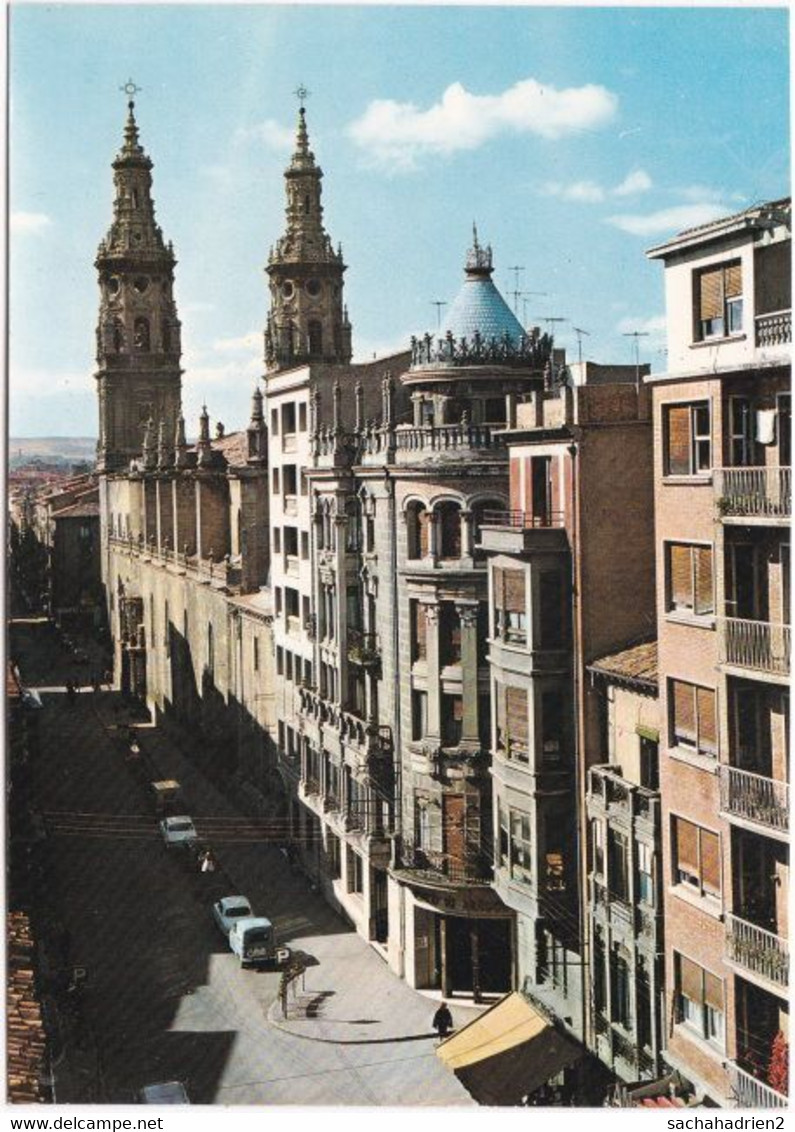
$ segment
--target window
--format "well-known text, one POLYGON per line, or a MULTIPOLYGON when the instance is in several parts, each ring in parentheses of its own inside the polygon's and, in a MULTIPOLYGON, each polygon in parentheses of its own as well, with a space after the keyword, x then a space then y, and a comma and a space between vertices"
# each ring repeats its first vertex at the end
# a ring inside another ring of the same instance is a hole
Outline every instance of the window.
POLYGON ((287 464, 282 467, 283 476, 284 494, 288 496, 297 494, 297 472, 295 464, 287 464))
POLYGON ((298 528, 285 526, 284 531, 284 550, 285 556, 298 558, 298 528))
POLYGON ((427 705, 428 699, 426 691, 412 690, 412 739, 416 741, 422 739, 427 732, 427 705))
POLYGON ((519 811, 510 810, 510 873, 513 878, 528 883, 532 880, 532 854, 530 816, 519 811))
POLYGON ((273 494, 279 495, 280 491, 280 469, 276 467, 272 469, 272 488, 273 494))
POLYGON ((424 604, 413 599, 410 603, 411 617, 411 657, 413 662, 427 659, 427 618, 424 604))
POLYGON ((447 559, 460 558, 462 551, 462 541, 460 507, 455 503, 443 503, 437 508, 440 542, 440 557, 447 559))
POLYGON ((308 476, 305 468, 301 468, 300 473, 300 492, 302 496, 308 496, 308 476))
POLYGON ((457 746, 461 741, 463 718, 463 701, 462 696, 442 694, 441 699, 441 719, 442 741, 445 746, 457 746))
POLYGON ((340 877, 341 868, 340 839, 335 835, 329 831, 327 837, 326 853, 328 874, 332 880, 340 877))
POLYGON ((347 882, 347 891, 350 893, 363 893, 363 864, 361 856, 354 852, 350 846, 346 846, 347 882))
POLYGON ((628 844, 628 840, 625 835, 612 829, 608 829, 607 843, 608 857, 608 888, 612 897, 624 902, 629 901, 628 844))
POLYGON ((640 775, 641 785, 650 790, 659 790, 659 739, 644 735, 640 735, 640 775))
POLYGON ((610 958, 611 970, 611 1020, 626 1029, 631 1028, 630 978, 628 961, 620 951, 618 945, 614 944, 611 950, 610 958))
POLYGON ((713 578, 713 551, 711 547, 674 543, 667 543, 666 547, 667 605, 668 610, 684 611, 700 616, 715 613, 713 578))
POLYGON ((258 673, 260 664, 259 657, 259 639, 256 635, 253 639, 253 670, 258 673))
POLYGON ((274 437, 279 435, 279 418, 278 411, 275 407, 271 413, 271 433, 274 437))
POLYGON ((495 687, 497 708, 497 747, 505 752, 509 759, 525 763, 529 761, 528 691, 523 688, 496 683, 495 687))
POLYGON ((719 835, 702 828, 680 817, 672 816, 672 825, 674 859, 673 864, 674 882, 686 886, 701 895, 720 899, 721 893, 720 844, 719 835))
POLYGON ((430 515, 422 504, 415 503, 408 506, 406 514, 407 526, 407 557, 411 559, 425 558, 430 552, 430 515))
POLYGON ((605 861, 605 847, 604 826, 602 822, 595 819, 592 823, 593 870, 595 875, 600 877, 604 877, 605 861))
POLYGON ((743 324, 742 271, 740 260, 704 269, 696 274, 697 340, 703 340, 715 337, 724 337, 741 331, 743 324))
POLYGON ((526 578, 525 571, 520 569, 504 569, 496 567, 493 574, 494 598, 496 613, 495 633, 506 640, 518 643, 526 643, 526 578))
POLYGON ((282 406, 282 430, 284 435, 293 434, 296 432, 296 407, 294 403, 287 403, 282 406))
POLYGON ((309 537, 308 532, 302 531, 300 537, 300 552, 302 560, 307 560, 309 557, 309 537))
POLYGON ((293 682, 293 656, 291 652, 287 651, 285 653, 285 660, 284 671, 285 679, 289 682, 293 682))
POLYGON ((557 690, 543 692, 541 698, 541 729, 543 762, 548 763, 556 763, 560 761, 563 751, 564 715, 563 707, 564 703, 563 694, 557 690))
POLYGON ((637 847, 638 877, 638 896, 641 902, 653 907, 655 900, 653 874, 653 851, 651 847, 639 841, 637 847))
POLYGON ((669 701, 671 716, 671 742, 673 746, 694 750, 699 753, 714 757, 717 752, 716 694, 714 689, 708 689, 678 680, 670 680, 669 685, 669 701))
POLYGON ((442 602, 440 606, 440 625, 439 642, 440 666, 453 666, 461 664, 461 620, 455 605, 449 602, 442 602))
POLYGON ((710 471, 712 466, 710 409, 708 401, 689 404, 666 406, 664 410, 665 460, 664 474, 669 475, 696 475, 710 471))
POLYGON ((700 1037, 723 1049, 724 1035, 724 1000, 723 981, 688 958, 675 952, 676 997, 679 1021, 696 1032, 700 1037))
POLYGON ((306 403, 300 403, 298 407, 298 419, 299 423, 298 425, 299 431, 304 432, 307 430, 307 408, 306 403))
POLYGON ((499 862, 501 867, 509 868, 510 863, 510 836, 507 812, 502 804, 498 799, 498 846, 499 862))
POLYGON ((732 467, 747 466, 753 464, 754 443, 753 438, 753 418, 750 400, 745 397, 734 396, 729 398, 730 462, 732 467))
POLYGON ((279 554, 281 553, 281 528, 277 527, 273 527, 273 543, 274 553, 279 554))
POLYGON ((276 669, 277 675, 284 675, 284 649, 280 646, 276 646, 276 669))

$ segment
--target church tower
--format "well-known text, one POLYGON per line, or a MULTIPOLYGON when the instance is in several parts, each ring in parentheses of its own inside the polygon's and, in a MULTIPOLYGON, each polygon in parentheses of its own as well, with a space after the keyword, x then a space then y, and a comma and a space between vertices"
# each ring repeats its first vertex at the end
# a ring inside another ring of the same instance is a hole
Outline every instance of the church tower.
POLYGON ((160 227, 156 224, 151 189, 151 161, 139 143, 133 103, 130 99, 122 147, 113 163, 115 194, 112 225, 99 247, 96 261, 101 295, 97 336, 97 374, 99 406, 98 470, 106 472, 127 468, 131 458, 140 456, 148 421, 156 430, 161 427, 170 439, 174 437, 181 405, 180 326, 173 294, 175 258, 171 244, 165 245, 160 227))
POLYGON ((343 302, 343 274, 346 269, 340 248, 334 250, 322 223, 321 186, 322 174, 309 147, 305 107, 300 105, 295 151, 285 174, 286 196, 286 232, 271 250, 266 270, 270 280, 271 304, 265 335, 265 353, 268 373, 310 362, 329 363, 349 363, 351 358, 351 328, 343 302))

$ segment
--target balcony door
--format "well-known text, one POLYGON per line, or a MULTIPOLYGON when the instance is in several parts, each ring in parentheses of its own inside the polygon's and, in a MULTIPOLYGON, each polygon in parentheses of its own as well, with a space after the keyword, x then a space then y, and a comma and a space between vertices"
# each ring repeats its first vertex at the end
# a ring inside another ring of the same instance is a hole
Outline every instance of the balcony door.
POLYGON ((759 547, 752 543, 735 542, 727 546, 727 563, 726 614, 731 617, 747 620, 760 620, 764 619, 761 597, 762 589, 760 582, 761 566, 759 547))

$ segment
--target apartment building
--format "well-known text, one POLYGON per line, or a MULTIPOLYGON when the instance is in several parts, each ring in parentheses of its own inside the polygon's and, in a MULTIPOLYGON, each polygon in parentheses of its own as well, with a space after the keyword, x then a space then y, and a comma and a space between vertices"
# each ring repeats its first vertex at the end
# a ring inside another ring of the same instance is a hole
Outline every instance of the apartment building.
POLYGON ((481 547, 488 557, 490 584, 489 660, 492 686, 492 777, 494 796, 494 888, 516 917, 516 986, 560 1021, 577 1040, 588 1045, 598 1004, 593 1002, 588 938, 590 925, 585 879, 592 866, 586 824, 588 782, 595 806, 597 790, 588 768, 605 762, 601 700, 588 672, 588 664, 654 631, 651 398, 635 367, 595 367, 588 364, 571 368, 568 379, 549 382, 528 397, 510 402, 505 440, 510 455, 510 509, 488 515, 481 531, 481 547))
POLYGON ((603 761, 587 770, 586 798, 587 838, 589 849, 587 887, 588 928, 592 1006, 591 1049, 624 1083, 658 1080, 667 1072, 662 1057, 665 1029, 662 866, 659 779, 659 713, 656 640, 647 640, 598 659, 589 666, 590 681, 602 700, 603 761))
POLYGON ((682 233, 647 253, 664 264, 668 333, 668 370, 653 377, 657 593, 661 730, 661 767, 667 1004, 666 1059, 715 1104, 758 1107, 786 1105, 780 1066, 788 1038, 788 761, 790 642, 789 612, 791 277, 791 201, 779 199, 682 233))

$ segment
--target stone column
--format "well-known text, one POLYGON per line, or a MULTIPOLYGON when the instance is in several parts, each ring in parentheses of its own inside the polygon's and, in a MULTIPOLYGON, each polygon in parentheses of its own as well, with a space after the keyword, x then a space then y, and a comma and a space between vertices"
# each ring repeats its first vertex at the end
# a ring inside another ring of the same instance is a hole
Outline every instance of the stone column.
POLYGON ((478 602, 473 603, 456 604, 456 610, 460 619, 461 660, 463 708, 462 731, 461 742, 466 745, 479 746, 478 709, 478 671, 477 638, 478 602))
POLYGON ((474 517, 471 511, 462 509, 460 512, 461 538, 462 557, 474 558, 474 517))

